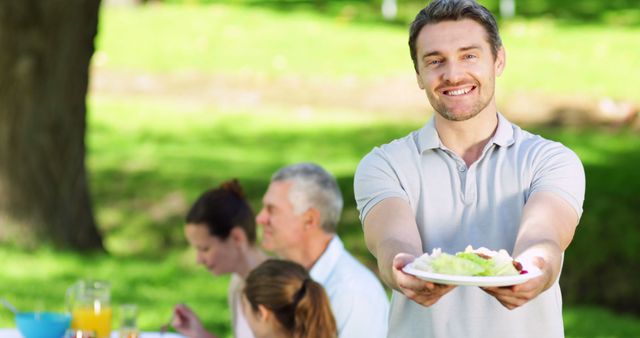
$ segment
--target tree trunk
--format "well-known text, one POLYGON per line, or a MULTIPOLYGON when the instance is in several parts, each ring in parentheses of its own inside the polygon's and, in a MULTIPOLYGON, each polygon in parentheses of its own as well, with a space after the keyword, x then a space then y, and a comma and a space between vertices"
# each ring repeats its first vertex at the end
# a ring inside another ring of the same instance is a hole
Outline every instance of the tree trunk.
POLYGON ((82 250, 103 249, 102 239, 97 229, 92 210, 85 166, 86 97, 88 84, 88 68, 94 49, 94 39, 96 35, 100 0, 1 0, 0 5, 0 241, 10 241, 22 246, 36 246, 49 243, 56 247, 82 250))

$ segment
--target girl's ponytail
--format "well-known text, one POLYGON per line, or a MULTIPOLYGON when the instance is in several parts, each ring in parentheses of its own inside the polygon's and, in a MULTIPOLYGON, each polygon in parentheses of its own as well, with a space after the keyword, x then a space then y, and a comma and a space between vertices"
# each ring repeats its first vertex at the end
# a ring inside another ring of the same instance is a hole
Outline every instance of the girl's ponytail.
POLYGON ((306 279, 303 283, 301 290, 302 294, 295 308, 295 314, 293 336, 295 338, 306 338, 310 337, 319 338, 333 338, 337 337, 337 330, 336 325, 328 299, 322 286, 316 282, 310 279, 306 279))

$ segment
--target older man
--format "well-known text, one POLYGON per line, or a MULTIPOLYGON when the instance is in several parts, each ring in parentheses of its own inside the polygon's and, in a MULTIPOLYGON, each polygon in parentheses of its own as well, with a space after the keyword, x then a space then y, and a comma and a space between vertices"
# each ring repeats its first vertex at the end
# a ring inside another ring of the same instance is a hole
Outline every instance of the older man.
POLYGON ((263 228, 262 246, 282 257, 298 263, 310 270, 311 277, 324 286, 329 297, 338 328, 340 337, 356 338, 363 337, 386 337, 387 327, 388 300, 382 286, 374 274, 370 271, 345 250, 342 242, 335 232, 340 216, 343 204, 342 196, 335 178, 321 167, 310 163, 303 163, 285 167, 274 174, 267 191, 263 198, 263 207, 256 219, 263 228))

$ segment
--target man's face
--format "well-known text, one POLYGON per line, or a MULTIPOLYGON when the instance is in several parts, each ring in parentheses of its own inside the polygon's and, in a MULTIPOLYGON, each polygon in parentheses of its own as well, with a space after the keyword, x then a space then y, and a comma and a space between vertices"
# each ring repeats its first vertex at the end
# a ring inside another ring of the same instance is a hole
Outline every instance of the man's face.
POLYGON ((190 245, 195 248, 197 257, 196 259, 197 263, 202 265, 214 275, 219 275, 233 272, 235 267, 239 260, 238 249, 230 236, 227 240, 222 240, 215 236, 210 235, 207 226, 203 224, 194 224, 190 223, 185 226, 184 230, 186 238, 190 245))
POLYGON ((297 215, 294 210, 289 198, 290 189, 293 183, 285 181, 275 181, 270 184, 263 198, 263 207, 256 218, 256 222, 263 226, 262 246, 267 250, 272 251, 284 258, 289 258, 288 252, 305 243, 302 243, 304 228, 304 213, 297 215))
POLYGON ((424 90, 433 108, 444 118, 451 121, 462 121, 470 119, 485 110, 496 110, 494 97, 495 87, 495 77, 501 74, 504 67, 504 51, 502 47, 494 60, 490 45, 487 41, 487 34, 483 26, 472 20, 466 19, 458 21, 446 21, 434 24, 429 24, 423 27, 417 38, 416 47, 418 62, 418 71, 417 78, 420 88, 424 90))

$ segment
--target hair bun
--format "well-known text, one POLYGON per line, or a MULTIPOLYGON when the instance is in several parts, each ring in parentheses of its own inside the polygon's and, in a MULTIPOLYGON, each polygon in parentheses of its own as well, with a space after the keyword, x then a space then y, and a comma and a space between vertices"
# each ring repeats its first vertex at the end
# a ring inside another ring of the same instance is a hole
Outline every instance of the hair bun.
POLYGON ((222 183, 221 182, 220 188, 237 196, 240 198, 244 199, 244 193, 242 188, 238 180, 234 178, 234 179, 229 180, 222 183))

